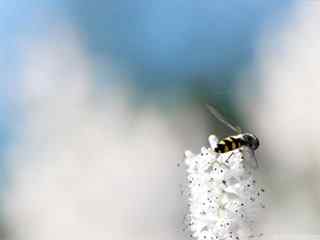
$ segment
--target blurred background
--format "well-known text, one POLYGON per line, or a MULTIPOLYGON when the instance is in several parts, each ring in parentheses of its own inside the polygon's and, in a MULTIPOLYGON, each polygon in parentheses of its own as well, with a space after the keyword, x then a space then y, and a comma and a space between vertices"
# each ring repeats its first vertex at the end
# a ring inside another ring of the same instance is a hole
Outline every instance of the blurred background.
POLYGON ((188 149, 196 153, 207 143, 207 137, 213 133, 221 137, 232 133, 211 117, 203 106, 207 103, 214 104, 230 121, 255 134, 260 138, 261 146, 256 153, 261 166, 256 174, 266 187, 269 204, 264 216, 259 221, 266 234, 320 234, 320 150, 318 146, 320 133, 319 83, 320 33, 320 0, 273 0, 267 1, 229 0, 182 1, 178 0, 142 1, 117 0, 99 1, 69 0, 17 1, 1 0, 0 5, 0 179, 0 238, 5 240, 98 239, 188 239, 182 230, 186 204, 180 194, 185 169, 176 165, 184 159, 184 151, 188 149))

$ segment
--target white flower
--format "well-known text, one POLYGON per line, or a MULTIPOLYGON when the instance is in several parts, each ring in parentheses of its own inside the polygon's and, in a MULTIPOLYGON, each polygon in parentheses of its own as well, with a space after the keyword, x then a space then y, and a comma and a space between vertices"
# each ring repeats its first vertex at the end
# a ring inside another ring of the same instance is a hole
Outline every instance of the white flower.
POLYGON ((244 161, 255 161, 251 159, 244 160, 244 156, 239 149, 223 154, 219 154, 213 151, 218 141, 214 134, 209 137, 210 148, 201 147, 201 154, 195 155, 189 151, 184 152, 186 156, 185 161, 187 169, 189 212, 186 219, 191 232, 191 236, 199 240, 209 240, 240 239, 241 235, 246 238, 254 234, 253 226, 259 209, 264 207, 262 200, 264 189, 259 188, 252 174, 253 169, 250 169, 249 164, 244 164, 244 161))

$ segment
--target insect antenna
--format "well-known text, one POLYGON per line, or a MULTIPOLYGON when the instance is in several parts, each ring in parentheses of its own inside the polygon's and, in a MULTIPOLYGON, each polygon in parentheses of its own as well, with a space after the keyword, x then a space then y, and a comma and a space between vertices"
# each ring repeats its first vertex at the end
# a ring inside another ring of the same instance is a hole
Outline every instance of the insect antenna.
POLYGON ((222 114, 217 111, 214 107, 208 104, 206 104, 206 106, 210 113, 217 119, 228 127, 234 131, 239 134, 242 132, 241 128, 237 126, 236 127, 234 126, 225 119, 222 114))

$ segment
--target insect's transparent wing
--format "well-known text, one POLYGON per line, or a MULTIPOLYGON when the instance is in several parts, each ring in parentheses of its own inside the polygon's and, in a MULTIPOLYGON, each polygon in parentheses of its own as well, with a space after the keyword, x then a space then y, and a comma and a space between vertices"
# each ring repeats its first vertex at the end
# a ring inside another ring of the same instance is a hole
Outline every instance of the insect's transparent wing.
POLYGON ((255 151, 250 148, 251 147, 243 146, 241 151, 244 157, 246 164, 248 164, 251 168, 256 169, 259 167, 257 159, 255 155, 255 151))
POLYGON ((210 113, 214 115, 218 120, 224 124, 237 133, 241 134, 240 133, 242 132, 241 128, 237 126, 237 127, 234 126, 225 119, 222 114, 217 111, 214 107, 208 104, 206 104, 206 106, 210 113))

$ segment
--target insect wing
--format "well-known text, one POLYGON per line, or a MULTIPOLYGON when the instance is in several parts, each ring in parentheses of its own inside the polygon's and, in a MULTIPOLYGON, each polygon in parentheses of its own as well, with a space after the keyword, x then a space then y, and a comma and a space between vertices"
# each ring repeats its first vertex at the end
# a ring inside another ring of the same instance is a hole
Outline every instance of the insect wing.
POLYGON ((214 116, 221 122, 227 126, 234 131, 240 134, 242 132, 240 127, 237 126, 237 127, 234 126, 225 119, 222 114, 217 111, 214 107, 208 104, 206 104, 206 106, 210 113, 214 116))

